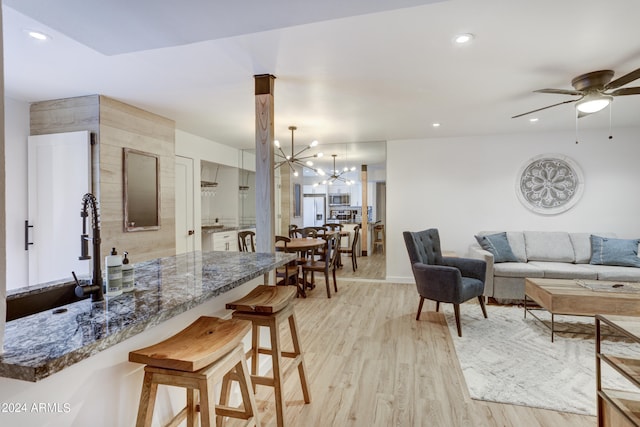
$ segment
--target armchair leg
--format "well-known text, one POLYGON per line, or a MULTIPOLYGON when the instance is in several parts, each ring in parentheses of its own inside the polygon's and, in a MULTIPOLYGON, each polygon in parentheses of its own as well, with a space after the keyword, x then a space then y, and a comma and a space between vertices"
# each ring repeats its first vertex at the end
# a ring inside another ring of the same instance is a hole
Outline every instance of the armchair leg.
POLYGON ((484 298, 481 294, 481 296, 478 296, 478 297, 480 304, 484 317, 485 318, 487 318, 487 314, 485 306, 484 298))
POLYGON ((425 297, 420 297, 420 300, 417 314, 416 319, 417 320, 419 320, 423 305, 425 297))
POLYGON ((461 333, 460 312, 460 308, 459 304, 454 304, 454 308, 455 318, 458 335, 460 337, 462 336, 461 333))
POLYGON ((440 303, 438 300, 436 303, 436 312, 439 312, 440 304, 440 303))

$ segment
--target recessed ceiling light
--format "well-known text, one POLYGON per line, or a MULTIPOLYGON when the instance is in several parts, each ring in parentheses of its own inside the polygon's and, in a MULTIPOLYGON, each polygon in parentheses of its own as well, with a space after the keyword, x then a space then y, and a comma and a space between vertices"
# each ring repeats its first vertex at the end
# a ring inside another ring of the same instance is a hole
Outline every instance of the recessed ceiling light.
POLYGON ((532 122, 536 122, 540 119, 536 118, 530 118, 529 121, 532 122))
POLYGON ((431 125, 435 128, 440 127, 440 123, 434 123, 431 125))
POLYGON ((52 38, 49 35, 40 31, 32 30, 25 30, 26 32, 31 38, 42 41, 50 40, 52 38))
POLYGON ((454 37, 454 42, 457 44, 465 44, 470 42, 474 39, 474 35, 470 33, 466 33, 462 34, 459 34, 454 37))

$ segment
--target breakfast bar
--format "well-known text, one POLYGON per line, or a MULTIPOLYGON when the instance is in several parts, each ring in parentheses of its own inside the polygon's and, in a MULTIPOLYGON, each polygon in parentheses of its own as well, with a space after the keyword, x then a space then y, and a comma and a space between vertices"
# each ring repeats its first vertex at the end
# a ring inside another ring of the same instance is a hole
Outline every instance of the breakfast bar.
MULTIPOLYGON (((225 303, 237 298, 263 282, 262 275, 292 260, 296 255, 281 253, 194 252, 135 264, 136 290, 94 304, 88 299, 8 322, 4 342, 5 352, 0 359, 0 401, 7 403, 9 412, 0 413, 0 425, 42 425, 45 419, 49 425, 130 425, 135 418, 142 372, 140 366, 127 362, 128 351, 165 338, 180 330, 201 315, 224 317, 231 313, 225 309, 225 303)), ((160 398, 168 406, 176 397, 170 392, 160 398)))

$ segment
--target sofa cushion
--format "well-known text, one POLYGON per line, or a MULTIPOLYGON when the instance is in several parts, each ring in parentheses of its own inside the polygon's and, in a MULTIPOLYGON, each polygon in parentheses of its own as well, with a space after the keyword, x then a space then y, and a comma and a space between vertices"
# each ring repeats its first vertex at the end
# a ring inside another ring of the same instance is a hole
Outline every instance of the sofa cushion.
POLYGON ((544 278, 559 279, 587 279, 596 280, 598 276, 597 272, 585 266, 577 265, 572 263, 541 261, 532 261, 530 264, 540 268, 544 271, 544 278))
POLYGON ((514 262, 510 263, 506 263, 494 264, 493 272, 495 277, 511 277, 526 278, 524 277, 540 278, 544 278, 544 272, 541 268, 530 263, 517 263, 514 262))
POLYGON ((524 231, 524 236, 527 258, 530 261, 575 262, 574 250, 567 232, 552 232, 530 231, 524 231))
POLYGON ((507 237, 513 252, 520 262, 527 262, 527 257, 525 245, 524 235, 522 232, 518 232, 514 231, 511 232, 507 231, 507 237))
POLYGON ((568 233, 574 250, 574 263, 585 264, 589 264, 591 257, 591 250, 590 233, 568 233))
MULTIPOLYGON (((527 258, 526 253, 523 233, 520 231, 507 231, 506 233, 509 244, 514 255, 515 255, 519 262, 527 262, 527 258)), ((500 231, 482 231, 477 234, 481 236, 500 233, 500 231)))
POLYGON ((633 281, 637 282, 640 281, 640 268, 619 266, 597 265, 590 265, 588 264, 583 267, 589 268, 596 272, 599 280, 618 281, 633 281))
POLYGON ((591 240, 592 254, 590 264, 597 265, 628 266, 626 267, 640 267, 640 259, 638 256, 638 246, 640 243, 640 239, 619 239, 602 237, 602 236, 591 235, 591 240))
MULTIPOLYGON (((575 263, 582 264, 589 264, 591 259, 591 239, 590 241, 591 233, 569 233, 569 236, 574 249, 575 263)), ((598 236, 606 237, 610 238, 614 238, 617 236, 613 233, 597 233, 598 236)))
POLYGON ((506 232, 501 233, 479 236, 478 235, 474 236, 482 248, 492 253, 493 254, 495 263, 508 262, 517 262, 518 260, 512 251, 508 241, 506 232))

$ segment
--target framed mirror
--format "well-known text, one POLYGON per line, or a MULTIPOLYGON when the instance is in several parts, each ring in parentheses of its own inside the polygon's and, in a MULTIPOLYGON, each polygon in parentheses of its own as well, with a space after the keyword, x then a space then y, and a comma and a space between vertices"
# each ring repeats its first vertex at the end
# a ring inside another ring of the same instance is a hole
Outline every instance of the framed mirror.
POLYGON ((123 148, 124 198, 124 229, 128 232, 137 231, 156 230, 160 229, 160 206, 159 159, 157 155, 128 148, 123 148))

